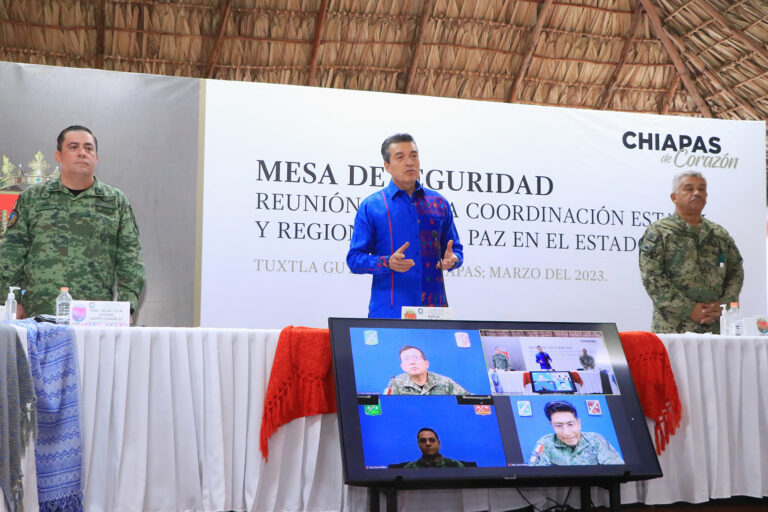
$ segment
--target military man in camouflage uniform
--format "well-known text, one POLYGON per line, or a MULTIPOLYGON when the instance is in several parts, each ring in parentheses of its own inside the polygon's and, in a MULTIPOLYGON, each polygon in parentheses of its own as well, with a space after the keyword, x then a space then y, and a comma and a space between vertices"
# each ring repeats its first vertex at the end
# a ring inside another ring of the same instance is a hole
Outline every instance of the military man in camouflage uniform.
POLYGON ((547 434, 538 440, 530 458, 528 464, 534 466, 557 465, 591 465, 624 464, 622 457, 616 450, 601 434, 590 432, 581 432, 581 421, 578 417, 575 407, 568 401, 554 401, 546 404, 544 411, 554 430, 554 434, 547 434))
POLYGON ((586 348, 584 348, 581 355, 579 356, 579 360, 584 370, 595 370, 595 360, 593 356, 589 355, 586 348))
POLYGON ((457 460, 442 456, 439 452, 441 443, 436 432, 429 428, 423 428, 418 431, 417 436, 418 445, 422 453, 422 457, 415 461, 407 463, 402 467, 407 468, 442 468, 446 467, 457 468, 465 467, 463 463, 457 460))
POLYGON ((706 203, 707 194, 706 181, 700 172, 689 171, 674 177, 671 198, 675 206, 675 213, 650 225, 639 243, 639 262, 643 283, 654 304, 652 331, 658 333, 707 332, 719 334, 720 304, 726 304, 737 300, 744 280, 742 258, 734 241, 723 227, 702 217, 701 213, 706 203))
POLYGON ((21 194, 10 216, 7 231, 0 242, 0 289, 19 285, 25 292, 19 300, 18 317, 55 313, 55 301, 61 286, 68 286, 72 297, 77 300, 112 300, 129 301, 133 313, 144 284, 145 273, 137 225, 129 202, 121 191, 98 180, 94 175, 98 159, 96 138, 89 129, 81 126, 69 126, 58 135, 55 157, 60 166, 60 178, 47 183, 35 184, 21 194))
POLYGON ((411 346, 405 346, 400 349, 401 368, 406 372, 392 378, 384 394, 399 395, 465 395, 470 393, 450 378, 428 371, 429 363, 424 354, 419 348, 411 346))
POLYGON ((495 347, 495 353, 492 355, 491 364, 492 369, 507 371, 511 371, 512 369, 510 365, 508 355, 504 354, 501 347, 495 347))

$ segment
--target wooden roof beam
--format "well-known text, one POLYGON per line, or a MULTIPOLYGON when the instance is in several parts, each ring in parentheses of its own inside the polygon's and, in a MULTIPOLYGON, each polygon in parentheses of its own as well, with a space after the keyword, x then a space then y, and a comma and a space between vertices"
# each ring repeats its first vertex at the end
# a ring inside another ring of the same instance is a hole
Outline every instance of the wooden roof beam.
POLYGON ((537 16, 537 20, 532 32, 530 45, 527 50, 509 93, 507 101, 511 103, 517 101, 519 94, 522 82, 526 75, 536 48, 539 42, 544 22, 551 9, 553 4, 553 0, 545 0, 540 8, 537 16))
POLYGON ((680 76, 676 73, 673 78, 672 83, 669 90, 666 95, 660 113, 662 115, 668 114, 672 104, 680 82, 680 76))
POLYGON ((95 8, 96 36, 95 63, 95 68, 99 69, 103 69, 104 65, 105 47, 105 27, 106 21, 105 4, 105 0, 97 0, 95 8))
POLYGON ((425 0, 422 6, 422 9, 417 39, 414 44, 410 63, 409 63, 407 79, 404 91, 407 95, 413 92, 413 84, 419 58, 423 52, 423 46, 424 42, 426 25, 429 20, 433 10, 434 0, 425 0))
POLYGON ((699 57, 695 53, 687 51, 682 40, 670 34, 670 38, 688 60, 717 88, 724 92, 728 93, 732 100, 744 110, 755 118, 760 119, 761 117, 751 105, 747 103, 726 84, 714 73, 710 72, 705 62, 699 57))
POLYGON ((626 58, 631 47, 634 34, 642 16, 642 4, 637 0, 631 19, 630 25, 618 62, 612 74, 607 83, 607 86, 596 108, 601 109, 609 107, 616 89, 618 77, 626 61, 626 58))
POLYGON ((725 29, 729 36, 737 40, 759 55, 768 62, 768 51, 752 38, 748 36, 740 29, 732 25, 719 10, 714 7, 706 0, 697 0, 695 3, 705 11, 725 29))
POLYGON ((322 31, 324 26, 324 22, 328 7, 328 0, 321 0, 321 3, 316 14, 313 42, 309 65, 309 71, 307 85, 311 86, 315 85, 315 77, 317 69, 317 63, 322 31))
POLYGON ((216 38, 206 66, 205 76, 208 78, 213 78, 213 75, 224 38, 223 36, 226 30, 226 26, 231 15, 230 0, 222 0, 219 6, 219 23, 217 30, 216 38))
POLYGON ((656 9, 650 0, 639 0, 643 5, 648 16, 648 19, 655 34, 661 41, 676 69, 686 89, 693 99, 699 109, 700 113, 705 117, 713 117, 711 110, 701 95, 696 88, 696 86, 680 56, 662 25, 656 9))

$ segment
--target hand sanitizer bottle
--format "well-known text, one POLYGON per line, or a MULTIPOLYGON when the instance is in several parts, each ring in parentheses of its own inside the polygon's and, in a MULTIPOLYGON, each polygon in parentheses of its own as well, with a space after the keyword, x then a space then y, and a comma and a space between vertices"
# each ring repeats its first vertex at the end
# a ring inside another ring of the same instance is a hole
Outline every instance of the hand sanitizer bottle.
POLYGON ((4 319, 12 321, 16 320, 17 312, 17 302, 15 298, 14 290, 18 290, 21 288, 10 286, 9 289, 9 293, 6 300, 5 306, 5 310, 4 319))

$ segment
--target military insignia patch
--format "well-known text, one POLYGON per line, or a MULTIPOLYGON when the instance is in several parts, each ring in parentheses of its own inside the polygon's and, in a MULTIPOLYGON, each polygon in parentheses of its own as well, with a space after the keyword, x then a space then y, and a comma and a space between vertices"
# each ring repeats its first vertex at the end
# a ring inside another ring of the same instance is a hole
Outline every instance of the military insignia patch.
POLYGON ((594 416, 601 416, 602 414, 600 402, 597 400, 586 400, 587 409, 589 415, 594 416))
POLYGON ((378 345, 378 334, 376 330, 367 330, 363 332, 364 337, 364 341, 366 345, 378 345))
POLYGON ((491 406, 489 405, 476 405, 474 406, 475 412, 475 414, 481 416, 486 416, 491 414, 491 406))
POLYGON ((17 210, 13 209, 10 213, 8 217, 8 219, 7 228, 11 228, 16 222, 18 218, 18 214, 17 210))

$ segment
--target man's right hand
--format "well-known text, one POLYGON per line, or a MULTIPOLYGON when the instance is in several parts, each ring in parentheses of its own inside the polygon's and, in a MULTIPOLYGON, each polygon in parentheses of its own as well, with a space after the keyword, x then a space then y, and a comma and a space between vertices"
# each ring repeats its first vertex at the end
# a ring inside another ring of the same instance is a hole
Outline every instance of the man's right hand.
POLYGON ((404 252, 409 247, 409 242, 408 241, 390 256, 388 262, 388 266, 392 271, 401 272, 405 272, 415 265, 414 260, 405 258, 404 252))
POLYGON ((27 318, 26 313, 22 305, 21 304, 17 304, 17 313, 16 318, 20 320, 27 318))

